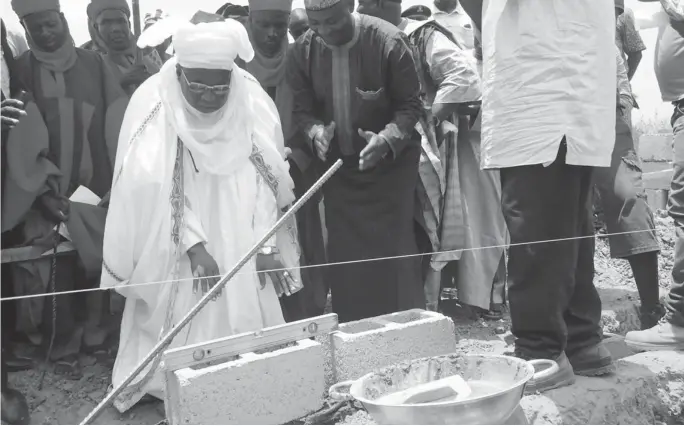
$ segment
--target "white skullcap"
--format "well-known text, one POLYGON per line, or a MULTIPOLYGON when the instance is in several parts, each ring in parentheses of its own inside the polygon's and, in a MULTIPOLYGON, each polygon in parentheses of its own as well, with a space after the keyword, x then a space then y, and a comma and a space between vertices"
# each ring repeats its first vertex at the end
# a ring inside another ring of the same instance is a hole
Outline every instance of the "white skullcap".
POLYGON ((218 69, 231 70, 237 55, 246 62, 250 62, 255 55, 245 27, 237 21, 232 19, 226 19, 226 21, 183 25, 176 31, 173 37, 173 44, 178 62, 181 66, 187 68, 218 69))

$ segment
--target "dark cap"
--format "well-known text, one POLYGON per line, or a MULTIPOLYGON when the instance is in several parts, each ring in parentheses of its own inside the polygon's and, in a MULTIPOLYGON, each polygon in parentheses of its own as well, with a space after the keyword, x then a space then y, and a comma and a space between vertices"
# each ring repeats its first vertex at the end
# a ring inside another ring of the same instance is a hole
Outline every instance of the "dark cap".
POLYGON ((431 12, 430 8, 422 5, 416 5, 408 8, 400 15, 405 18, 416 16, 421 16, 427 18, 431 18, 431 12))
POLYGON ((221 15, 226 18, 243 17, 247 17, 249 14, 249 9, 247 6, 237 5, 230 3, 225 3, 217 12, 217 14, 221 15))

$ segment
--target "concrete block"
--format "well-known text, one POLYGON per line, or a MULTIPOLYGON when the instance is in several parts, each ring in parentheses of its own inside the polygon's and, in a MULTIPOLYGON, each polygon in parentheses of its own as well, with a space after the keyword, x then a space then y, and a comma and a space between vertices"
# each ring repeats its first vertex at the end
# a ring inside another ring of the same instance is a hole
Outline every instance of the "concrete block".
POLYGON ((171 374, 166 389, 166 409, 170 424, 284 424, 300 418, 320 408, 324 403, 323 397, 327 389, 324 384, 324 353, 320 343, 307 339, 285 347, 241 355, 235 359, 216 365, 196 369, 190 368, 180 369, 171 374))
POLYGON ((421 310, 411 310, 359 321, 341 324, 339 330, 328 336, 319 339, 324 345, 326 353, 326 385, 330 386, 339 382, 357 379, 368 373, 387 366, 413 359, 456 353, 457 347, 453 321, 449 318, 440 314, 421 310))
POLYGON ((639 154, 643 161, 659 162, 662 161, 672 161, 673 155, 673 150, 672 146, 673 136, 671 132, 668 133, 641 134, 638 144, 639 146, 639 154))

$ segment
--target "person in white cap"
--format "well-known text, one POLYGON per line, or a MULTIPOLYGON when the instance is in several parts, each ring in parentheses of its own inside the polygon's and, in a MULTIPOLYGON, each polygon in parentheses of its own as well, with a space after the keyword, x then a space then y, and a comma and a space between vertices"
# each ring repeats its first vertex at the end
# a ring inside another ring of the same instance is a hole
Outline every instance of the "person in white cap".
POLYGON ((331 285, 333 309, 342 323, 415 308, 425 308, 414 225, 414 211, 420 149, 420 137, 414 128, 423 112, 417 71, 407 36, 396 27, 378 18, 353 14, 354 1, 349 0, 305 0, 310 29, 295 42, 288 59, 288 81, 294 95, 293 113, 296 125, 305 133, 308 146, 315 150, 319 166, 325 168, 341 157, 345 165, 324 185, 325 223, 328 232, 327 253, 329 262, 335 264, 326 268, 326 277, 331 285))
MULTIPOLYGON (((230 20, 182 25, 172 37, 176 56, 168 61, 159 73, 144 83, 133 96, 123 124, 106 227, 102 287, 113 288, 126 298, 119 349, 113 373, 113 385, 119 385, 165 333, 183 317, 252 247, 276 223, 282 211, 294 200, 293 185, 285 158, 278 112, 273 102, 252 76, 235 65, 237 56, 248 62, 254 55, 245 27, 236 21, 230 20), (163 283, 159 285, 137 286, 145 283, 163 283)), ((172 343, 172 347, 203 342, 285 323, 278 298, 301 289, 298 267, 299 252, 295 222, 288 222, 193 320, 172 343)), ((162 398, 162 379, 157 358, 124 392, 114 403, 124 413, 146 395, 162 398)))

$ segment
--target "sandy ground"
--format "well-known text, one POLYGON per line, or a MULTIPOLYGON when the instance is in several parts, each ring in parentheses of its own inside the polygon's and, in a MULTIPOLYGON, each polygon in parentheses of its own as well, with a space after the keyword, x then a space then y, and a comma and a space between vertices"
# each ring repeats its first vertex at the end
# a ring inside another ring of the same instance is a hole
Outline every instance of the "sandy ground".
MULTIPOLYGON (((42 369, 10 374, 10 384, 26 395, 32 412, 32 424, 78 424, 104 396, 111 379, 111 370, 114 361, 113 357, 98 359, 84 355, 81 360, 83 365, 83 377, 77 381, 69 380, 47 369, 42 390, 38 389, 42 369)), ((595 262, 596 270, 596 283, 600 290, 605 304, 638 304, 638 297, 629 265, 626 261, 610 259, 608 246, 605 238, 597 238, 595 262)), ((510 344, 510 320, 488 321, 474 318, 468 310, 456 308, 450 315, 454 318, 458 343, 471 352, 497 352, 510 344)), ((99 424, 156 424, 164 420, 164 408, 161 402, 140 405, 124 415, 111 408, 107 409, 95 423, 99 424)), ((674 233, 671 221, 661 212, 657 212, 658 235, 663 249, 660 258, 660 282, 663 292, 669 288, 671 280, 670 273, 673 263, 674 233)), ((347 412, 351 417, 344 423, 351 424, 361 424, 363 415, 347 412)))

